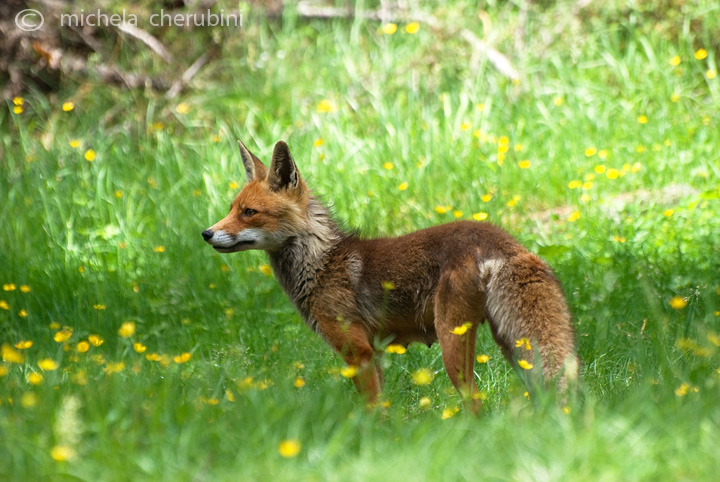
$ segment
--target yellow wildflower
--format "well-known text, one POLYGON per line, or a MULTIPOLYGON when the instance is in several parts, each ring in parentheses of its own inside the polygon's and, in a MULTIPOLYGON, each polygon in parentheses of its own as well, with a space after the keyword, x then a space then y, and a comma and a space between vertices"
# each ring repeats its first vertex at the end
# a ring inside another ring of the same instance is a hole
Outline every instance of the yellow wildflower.
POLYGON ((613 180, 618 178, 620 174, 618 170, 614 168, 610 168, 612 169, 608 169, 606 173, 605 173, 607 178, 613 180))
POLYGON ((315 147, 319 147, 323 145, 324 144, 324 140, 322 138, 318 138, 314 140, 313 145, 315 147))
POLYGON ((408 24, 405 26, 405 31, 409 34, 414 34, 418 32, 421 25, 417 22, 413 22, 408 24))
POLYGON ((717 71, 713 69, 710 69, 706 71, 705 75, 707 79, 711 80, 717 77, 717 71))
POLYGON ((23 317, 23 318, 28 316, 28 314, 27 310, 23 309, 22 309, 18 311, 18 316, 23 317))
POLYGON ((453 211, 453 216, 456 218, 461 218, 463 216, 463 212, 458 210, 454 210, 456 211, 453 211))
POLYGON ((184 102, 180 102, 176 107, 176 112, 180 114, 188 114, 190 111, 190 105, 184 102))
POLYGON ((708 56, 708 52, 705 49, 701 48, 694 53, 694 57, 698 60, 702 60, 706 58, 708 56))
POLYGON ((397 30, 397 25, 394 23, 388 23, 382 26, 382 32, 385 34, 390 35, 394 34, 397 30))
POLYGON ((64 102, 62 106, 62 110, 66 112, 69 112, 73 110, 75 106, 73 102, 64 102))
POLYGON ((298 440, 292 439, 288 439, 281 442, 278 447, 278 451, 281 456, 285 458, 292 458, 296 456, 300 453, 301 449, 301 444, 298 440))
POLYGON ((43 376, 40 374, 35 372, 31 372, 31 373, 27 375, 27 380, 30 384, 35 385, 39 385, 43 380, 43 376))
POLYGON ((672 209, 667 209, 663 211, 664 216, 669 217, 670 217, 674 214, 674 210, 672 209))
POLYGON ((398 187, 399 190, 402 191, 407 190, 409 186, 409 183, 407 182, 402 182, 398 187))
POLYGON ((432 371, 426 368, 421 368, 417 370, 412 374, 412 382, 417 385, 427 385, 431 383, 434 377, 434 375, 432 371))
POLYGON ((84 157, 88 162, 93 162, 96 158, 96 153, 93 149, 89 149, 85 152, 84 157))
POLYGON ((387 170, 391 170, 394 168, 394 164, 391 162, 386 162, 383 164, 383 168, 387 170))
POLYGON ((78 352, 82 353, 86 353, 90 348, 90 344, 86 341, 82 341, 80 342, 79 342, 76 348, 78 352))
POLYGON ((126 338, 130 337, 134 335, 136 330, 136 326, 134 322, 130 321, 125 321, 121 326, 118 331, 118 333, 121 337, 126 338))
POLYGON ((586 157, 590 157, 594 156, 597 152, 597 149, 594 147, 589 147, 585 149, 585 155, 586 157))
POLYGON ((24 363, 24 356, 20 353, 15 350, 8 344, 4 343, 0 349, 0 353, 2 354, 2 361, 12 363, 24 363))
POLYGON ((50 451, 50 455, 53 460, 60 462, 66 461, 72 459, 75 455, 75 451, 71 447, 59 445, 55 445, 50 451))
POLYGON ((529 160, 523 160, 519 162, 518 165, 521 169, 528 169, 531 165, 531 161, 529 160))
POLYGON ((327 99, 323 99, 318 103, 316 107, 316 111, 319 113, 331 113, 335 111, 336 109, 334 105, 331 101, 327 99))
POLYGON ((111 362, 106 365, 104 372, 107 374, 119 373, 121 372, 125 369, 125 365, 124 362, 111 362))
POLYGON ((301 388, 305 386, 305 382, 303 378, 301 377, 297 377, 293 383, 296 388, 301 388))
POLYGON ((569 215, 568 220, 570 222, 574 222, 578 220, 581 216, 580 212, 579 211, 575 211, 569 215))
POLYGON ((146 351, 147 347, 141 343, 139 342, 135 342, 133 345, 133 349, 138 353, 143 353, 146 351))
POLYGON ((478 221, 482 221, 488 218, 488 213, 484 212, 479 212, 474 214, 473 215, 473 219, 477 220, 478 221))
POLYGON ((485 364, 483 363, 488 363, 489 359, 490 361, 490 356, 486 354, 481 354, 483 355, 478 355, 476 359, 478 363, 485 364))
POLYGON ((444 214, 448 212, 449 208, 450 207, 438 205, 435 207, 435 211, 439 214, 444 214))
POLYGON ((450 332, 453 334, 458 335, 464 335, 468 330, 468 329, 472 327, 472 323, 467 322, 462 325, 454 327, 450 332))
POLYGON ((23 350, 24 349, 28 349, 33 346, 33 341, 27 340, 22 340, 15 344, 15 348, 23 350))
POLYGON ((450 408, 448 407, 443 410, 442 414, 441 419, 444 420, 448 419, 454 416, 459 410, 459 408, 457 407, 450 408))
POLYGON ((568 187, 570 189, 577 189, 581 187, 583 183, 582 182, 581 180, 573 180, 569 182, 568 187))
POLYGON ((515 345, 517 347, 523 347, 527 350, 531 350, 532 348, 530 341, 528 338, 522 338, 518 340, 516 340, 515 345))
POLYGON ((678 310, 685 308, 687 306, 687 302, 685 298, 678 296, 674 296, 669 302, 670 306, 675 309, 678 310))
POLYGON ((22 395, 21 400, 22 407, 31 408, 38 404, 38 395, 32 392, 27 392, 22 395))
POLYGON ((0 309, 7 310, 11 309, 10 308, 9 304, 4 300, 0 300, 0 309))
POLYGON ((637 121, 641 124, 646 124, 648 121, 649 120, 647 116, 645 115, 640 115, 639 117, 638 115, 637 121))
POLYGON ((272 268, 267 264, 261 264, 258 269, 261 273, 267 276, 273 275, 272 274, 272 268))
POLYGON ((153 251, 157 253, 161 253, 165 252, 165 247, 161 245, 154 247, 153 251))
POLYGON ((16 285, 13 283, 6 283, 8 284, 3 284, 3 290, 6 291, 12 291, 16 290, 16 285))
POLYGON ((173 360, 176 364, 181 364, 186 362, 189 361, 192 355, 190 353, 186 352, 174 357, 173 360))
POLYGON ((485 194, 481 196, 481 201, 486 203, 493 199, 493 195, 491 194, 485 194))
POLYGON ((678 56, 673 56, 669 61, 670 65, 674 66, 678 66, 681 62, 681 58, 678 56))
POLYGON ((101 346, 104 342, 104 340, 101 336, 94 334, 93 334, 88 337, 88 341, 94 346, 97 347, 101 346))
POLYGON ((594 167, 594 171, 599 174, 601 174, 605 173, 606 169, 606 166, 603 164, 599 164, 601 165, 597 165, 594 167))
POLYGON ((430 398, 428 397, 422 397, 419 401, 419 406, 421 409, 426 410, 430 408, 431 404, 432 403, 430 398))
POLYGON ((352 378, 356 376, 357 374, 357 368, 351 364, 340 369, 340 373, 343 377, 348 378, 352 378))
POLYGON ((53 360, 49 358, 45 358, 38 361, 38 366, 42 369, 48 371, 53 371, 57 369, 59 365, 58 364, 58 363, 53 360))
POLYGON ((393 281, 382 281, 381 284, 383 290, 387 291, 394 290, 396 287, 393 281))
POLYGON ((73 336, 73 329, 69 327, 66 327, 54 334, 54 341, 59 342, 57 343, 62 343, 66 341, 73 336))
POLYGON ((407 349, 403 346, 398 344, 390 344, 385 350, 387 353, 402 354, 406 353, 407 349))
POLYGON ((31 291, 31 290, 30 286, 26 285, 21 285, 20 287, 20 291, 23 293, 27 293, 31 291))
POLYGON ((532 369, 533 368, 533 364, 530 363, 526 360, 522 359, 518 361, 518 365, 522 368, 526 370, 532 369))

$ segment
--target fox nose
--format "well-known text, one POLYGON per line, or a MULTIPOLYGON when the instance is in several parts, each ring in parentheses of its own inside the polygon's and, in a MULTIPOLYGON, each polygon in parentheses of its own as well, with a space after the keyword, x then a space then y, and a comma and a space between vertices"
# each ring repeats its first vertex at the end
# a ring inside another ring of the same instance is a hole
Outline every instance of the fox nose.
POLYGON ((204 231, 203 230, 202 235, 203 237, 206 242, 212 237, 214 233, 212 230, 209 229, 204 231))

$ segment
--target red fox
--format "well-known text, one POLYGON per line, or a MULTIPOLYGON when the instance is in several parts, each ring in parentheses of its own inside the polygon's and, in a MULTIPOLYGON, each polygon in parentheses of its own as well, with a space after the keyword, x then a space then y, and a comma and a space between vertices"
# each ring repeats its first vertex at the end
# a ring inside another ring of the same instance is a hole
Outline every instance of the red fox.
POLYGON ((463 399, 476 411, 479 403, 474 375, 476 330, 487 319, 493 337, 508 360, 531 381, 555 382, 562 387, 576 376, 575 332, 561 287, 548 265, 499 227, 484 222, 460 221, 432 227, 395 238, 367 239, 341 231, 326 207, 313 196, 298 170, 285 141, 276 143, 269 169, 238 140, 248 182, 231 203, 230 214, 202 233, 204 240, 221 254, 253 249, 266 251, 276 278, 310 328, 322 336, 357 372, 353 380, 358 390, 371 404, 378 400, 382 379, 376 348, 378 340, 406 346, 413 341, 430 345, 439 340, 446 372, 463 399))

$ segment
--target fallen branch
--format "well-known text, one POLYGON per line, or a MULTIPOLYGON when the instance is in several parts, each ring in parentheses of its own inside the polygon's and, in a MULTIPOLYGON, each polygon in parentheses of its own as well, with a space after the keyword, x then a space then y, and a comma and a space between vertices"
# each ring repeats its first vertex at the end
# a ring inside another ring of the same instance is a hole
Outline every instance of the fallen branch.
MULTIPOLYGON (((399 23, 419 22, 426 25, 434 30, 446 32, 450 30, 435 17, 431 15, 398 15, 386 10, 355 11, 352 7, 345 8, 341 7, 319 6, 302 0, 297 7, 298 15, 305 18, 321 18, 325 19, 336 18, 360 18, 368 20, 399 23)), ((513 80, 519 80, 520 75, 506 56, 475 35, 472 31, 466 28, 461 28, 457 34, 475 50, 486 55, 491 64, 503 75, 513 80)))
POLYGON ((144 43, 167 63, 172 63, 173 59, 172 55, 156 37, 134 25, 126 23, 121 23, 117 28, 121 31, 136 38, 144 43))
POLYGON ((166 94, 166 99, 171 99, 177 96, 182 90, 211 58, 211 56, 206 52, 199 57, 183 74, 171 87, 166 94))
POLYGON ((89 67, 86 59, 82 57, 70 54, 59 49, 46 49, 50 57, 48 64, 53 68, 58 68, 64 73, 81 73, 84 75, 89 76, 94 73, 104 82, 116 85, 121 85, 130 88, 149 87, 155 90, 166 90, 168 87, 165 81, 144 75, 126 72, 109 65, 101 64, 89 67))

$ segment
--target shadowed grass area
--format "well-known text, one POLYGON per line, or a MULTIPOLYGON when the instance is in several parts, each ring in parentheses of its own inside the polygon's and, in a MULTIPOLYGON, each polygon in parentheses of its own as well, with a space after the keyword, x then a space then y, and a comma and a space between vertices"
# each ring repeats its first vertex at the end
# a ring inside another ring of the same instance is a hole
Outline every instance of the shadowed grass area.
MULTIPOLYGON (((717 136, 720 80, 716 77, 718 6, 697 2, 659 22, 645 1, 631 10, 615 3, 574 17, 565 3, 535 6, 525 27, 525 50, 515 56, 523 75, 519 83, 504 78, 452 33, 462 26, 476 30, 474 7, 459 1, 456 7, 424 6, 453 29, 410 33, 403 23, 390 35, 370 21, 300 19, 291 11, 275 22, 248 14, 241 37, 224 43, 222 56, 195 79, 194 91, 171 103, 158 94, 82 84, 53 97, 30 92, 14 114, 12 100, 0 112, 0 248, 0 480, 49 480, 440 480, 711 480, 718 471, 720 367, 720 140, 717 136), (223 216, 244 180, 236 138, 266 161, 276 140, 287 140, 303 176, 343 222, 367 235, 398 234, 456 219, 484 219, 504 227, 553 266, 575 315, 582 368, 581 396, 562 408, 547 400, 531 400, 485 329, 480 329, 477 351, 490 359, 474 367, 487 411, 480 419, 464 415, 443 369, 439 347, 411 346, 405 354, 384 354, 386 407, 368 411, 341 372, 342 362, 304 326, 270 273, 264 253, 220 255, 204 244, 199 233, 223 216), (434 375, 428 385, 413 384, 413 374, 426 368, 434 375), (297 441, 299 452, 281 450, 283 440, 297 441), (73 111, 60 108, 66 99, 75 102, 73 111)), ((500 50, 512 51, 518 16, 514 6, 490 4, 494 41, 500 50)), ((132 53, 120 48, 119 61, 132 64, 132 53)))

